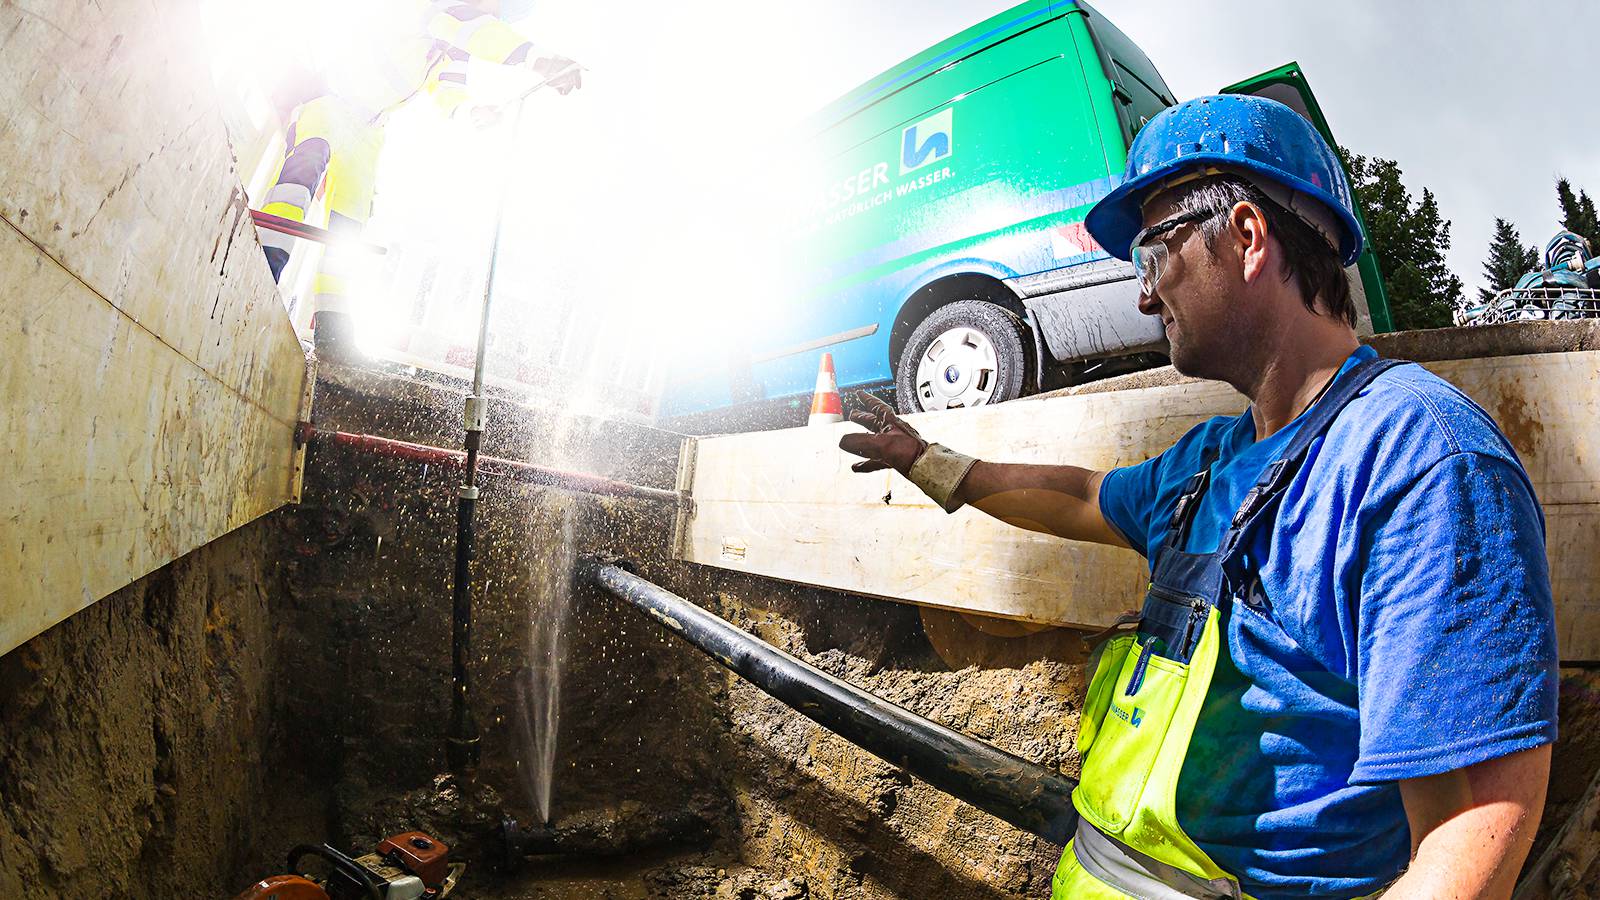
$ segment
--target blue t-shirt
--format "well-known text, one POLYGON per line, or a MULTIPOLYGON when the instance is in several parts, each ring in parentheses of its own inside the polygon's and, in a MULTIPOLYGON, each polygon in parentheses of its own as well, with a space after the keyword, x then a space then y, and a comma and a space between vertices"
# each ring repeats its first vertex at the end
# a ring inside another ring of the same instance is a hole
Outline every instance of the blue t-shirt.
MULTIPOLYGON (((1228 655, 1220 662, 1182 770, 1175 803, 1180 826, 1203 850, 1261 900, 1318 896, 1360 896, 1391 881, 1409 861, 1410 834, 1396 781, 1447 772, 1556 739, 1557 652, 1541 510, 1513 448, 1485 412, 1453 386, 1413 364, 1390 370, 1361 392, 1312 448, 1284 495, 1273 526, 1260 528, 1245 550, 1262 588, 1247 602, 1224 604, 1228 655)), ((1104 517, 1142 554, 1153 559, 1184 481, 1199 470, 1207 446, 1220 452, 1188 538, 1187 552, 1212 551, 1258 475, 1281 452, 1301 420, 1257 443, 1250 412, 1202 422, 1155 459, 1109 472, 1099 490, 1104 517)), ((1345 365, 1377 355, 1363 347, 1345 365)))

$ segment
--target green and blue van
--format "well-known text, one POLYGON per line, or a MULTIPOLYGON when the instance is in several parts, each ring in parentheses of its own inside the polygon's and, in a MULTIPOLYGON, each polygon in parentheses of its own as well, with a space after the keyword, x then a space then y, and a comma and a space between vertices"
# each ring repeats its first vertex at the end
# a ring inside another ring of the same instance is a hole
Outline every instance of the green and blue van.
MULTIPOLYGON (((1136 45, 1088 4, 1074 0, 1030 0, 917 54, 838 99, 811 119, 808 151, 823 174, 798 212, 789 264, 800 276, 784 293, 758 291, 751 301, 775 304, 764 326, 744 340, 726 372, 673 382, 662 397, 661 415, 671 417, 745 404, 808 403, 822 352, 832 353, 841 388, 893 389, 896 405, 907 413, 1001 402, 1057 385, 1158 363, 1164 336, 1158 320, 1139 314, 1132 268, 1101 251, 1082 227, 1085 214, 1120 179, 1130 141, 1142 125, 1176 99, 1156 68, 1136 45)), ((1300 111, 1333 141, 1299 66, 1291 64, 1223 90, 1267 95, 1300 111)), ((1363 331, 1390 329, 1376 262, 1369 251, 1351 273, 1363 331)))

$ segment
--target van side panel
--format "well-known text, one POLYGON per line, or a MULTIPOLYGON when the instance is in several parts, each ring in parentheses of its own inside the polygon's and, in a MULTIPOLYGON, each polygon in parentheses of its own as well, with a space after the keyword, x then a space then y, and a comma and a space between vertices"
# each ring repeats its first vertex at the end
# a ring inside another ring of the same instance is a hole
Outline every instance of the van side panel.
POLYGON ((1118 103, 1114 95, 1114 86, 1105 71, 1104 64, 1088 28, 1087 15, 1081 12, 1070 17, 1067 23, 1082 73, 1086 97, 1094 109, 1094 120, 1102 148, 1106 175, 1114 180, 1119 179, 1125 165, 1129 142, 1127 133, 1117 112, 1118 103))
MULTIPOLYGON (((1081 222, 1089 207, 1110 189, 1105 137, 1118 135, 1117 119, 1108 102, 1096 102, 1097 91, 1109 100, 1109 87, 1094 57, 1081 61, 1072 23, 1082 15, 1075 12, 1046 21, 900 89, 827 129, 816 140, 823 174, 797 226, 794 267, 805 279, 790 299, 773 304, 771 324, 750 348, 749 386, 755 395, 773 398, 810 392, 822 348, 833 353, 841 387, 883 383, 893 378, 888 345, 901 305, 919 288, 944 275, 973 271, 1006 280, 1104 257, 1084 233, 1081 222), (1094 91, 1086 81, 1086 70, 1099 76, 1094 91)), ((676 414, 733 403, 725 387, 720 391, 674 389, 663 412, 676 414)), ((1125 153, 1118 137, 1111 153, 1125 153)))
POLYGON ((813 134, 838 125, 847 118, 909 86, 948 65, 985 50, 1015 33, 1038 25, 1076 7, 1074 0, 1026 0, 918 53, 859 86, 808 118, 806 133, 813 134))

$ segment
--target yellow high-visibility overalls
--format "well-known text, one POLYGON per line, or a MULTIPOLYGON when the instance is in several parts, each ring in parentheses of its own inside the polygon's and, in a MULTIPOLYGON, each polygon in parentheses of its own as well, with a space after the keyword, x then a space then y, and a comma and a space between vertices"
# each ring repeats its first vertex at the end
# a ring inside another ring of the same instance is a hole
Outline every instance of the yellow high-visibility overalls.
POLYGON ((1208 484, 1214 450, 1181 492, 1155 563, 1137 632, 1111 638, 1098 649, 1076 740, 1083 759, 1080 783, 1072 796, 1081 821, 1060 862, 1052 883, 1052 900, 1249 900, 1235 877, 1222 870, 1181 828, 1175 812, 1178 781, 1220 655, 1226 653, 1225 612, 1247 584, 1238 559, 1246 537, 1259 527, 1271 527, 1281 495, 1305 459, 1307 451, 1359 391, 1399 360, 1369 359, 1343 374, 1311 409, 1277 461, 1266 467, 1212 553, 1190 553, 1182 550, 1193 517, 1208 484))

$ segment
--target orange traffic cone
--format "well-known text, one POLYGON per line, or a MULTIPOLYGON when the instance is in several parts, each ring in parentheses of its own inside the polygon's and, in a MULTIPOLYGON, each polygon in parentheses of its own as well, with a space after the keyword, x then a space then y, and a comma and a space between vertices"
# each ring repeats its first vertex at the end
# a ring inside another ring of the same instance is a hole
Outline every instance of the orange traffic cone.
POLYGON ((838 390, 833 359, 831 353, 823 353, 820 363, 813 401, 807 425, 830 424, 843 421, 842 399, 838 390))

